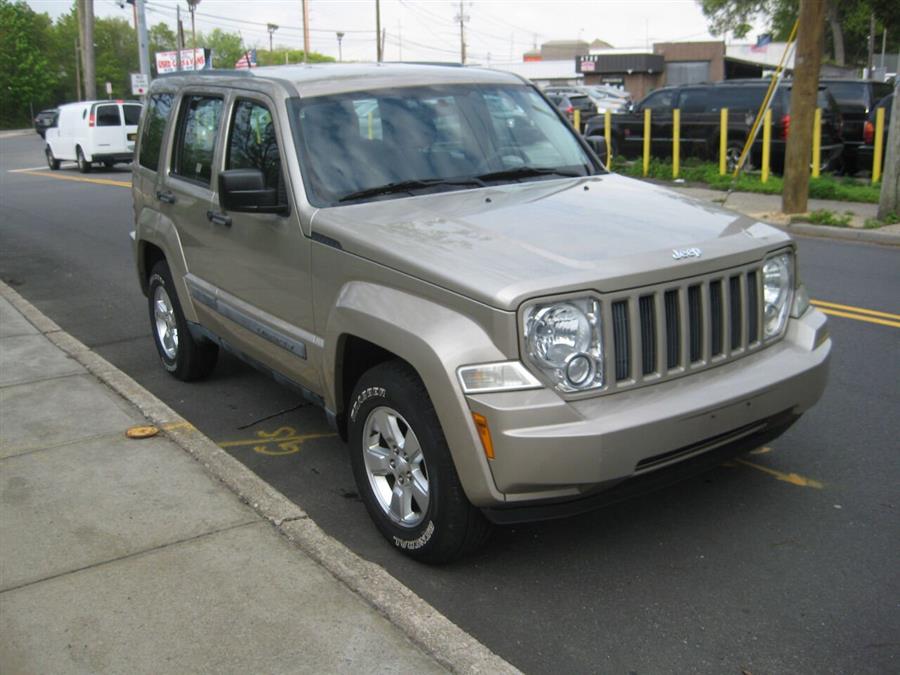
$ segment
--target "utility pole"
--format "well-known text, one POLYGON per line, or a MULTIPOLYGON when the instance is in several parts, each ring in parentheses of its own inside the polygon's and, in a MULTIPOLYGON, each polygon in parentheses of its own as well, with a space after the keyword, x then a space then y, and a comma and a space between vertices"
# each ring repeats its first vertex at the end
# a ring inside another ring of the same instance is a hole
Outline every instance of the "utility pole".
POLYGON ((459 5, 459 12, 455 19, 459 21, 460 37, 460 50, 461 64, 466 64, 466 48, 464 26, 466 21, 470 18, 464 14, 463 0, 460 0, 459 5))
POLYGON ((78 0, 80 24, 80 39, 82 63, 82 71, 85 100, 96 100, 96 84, 94 50, 93 30, 94 24, 93 0, 78 0))
POLYGON ((799 24, 790 107, 790 128, 785 155, 784 183, 782 209, 785 214, 801 213, 807 210, 814 115, 817 103, 818 80, 824 42, 824 21, 825 11, 824 0, 800 0, 799 24))
POLYGON ((196 55, 196 47, 195 14, 196 6, 199 4, 200 0, 187 0, 189 8, 191 19, 192 45, 192 53, 191 57, 193 70, 197 70, 196 55))
POLYGON ((345 34, 344 32, 336 32, 337 42, 338 40, 339 58, 339 62, 342 62, 342 40, 345 34))
POLYGON ((149 41, 146 20, 144 0, 134 0, 134 6, 138 43, 139 54, 140 72, 147 77, 148 83, 151 75, 149 55, 149 41))
POLYGON ((308 6, 308 0, 302 0, 303 24, 304 54, 304 63, 308 63, 308 56, 310 49, 309 13, 308 6))
POLYGON ((900 108, 898 108, 897 101, 900 96, 900 81, 896 81, 894 91, 894 112, 891 117, 887 134, 887 145, 883 171, 878 212, 878 218, 884 220, 891 214, 897 214, 900 210, 900 108))
POLYGON ((181 55, 184 48, 184 29, 182 20, 180 14, 180 5, 176 5, 177 22, 176 39, 176 50, 177 54, 176 59, 176 67, 177 71, 182 71, 181 55))
POLYGON ((267 23, 267 30, 269 35, 270 51, 271 53, 273 50, 273 34, 279 27, 277 24, 267 23))
POLYGON ((75 71, 76 89, 76 94, 78 102, 82 100, 82 93, 81 70, 80 63, 81 57, 78 39, 77 37, 74 42, 75 71))
POLYGON ((380 0, 376 0, 375 4, 376 8, 376 42, 377 62, 382 62, 383 58, 383 50, 381 22, 380 9, 380 0))

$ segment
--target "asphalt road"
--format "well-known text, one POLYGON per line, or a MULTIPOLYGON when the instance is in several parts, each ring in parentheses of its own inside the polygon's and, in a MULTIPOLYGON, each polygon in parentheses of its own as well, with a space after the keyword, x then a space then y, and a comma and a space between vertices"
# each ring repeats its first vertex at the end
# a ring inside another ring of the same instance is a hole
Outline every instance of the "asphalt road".
MULTIPOLYGON (((293 442, 296 435, 328 431, 322 412, 303 405, 296 395, 226 355, 209 381, 181 384, 162 372, 151 340, 146 305, 135 276, 128 234, 132 227, 130 191, 114 182, 129 182, 128 169, 96 172, 89 177, 113 183, 83 183, 72 164, 51 177, 43 172, 9 173, 42 164, 40 139, 31 136, 0 141, 0 276, 63 327, 148 388, 266 480, 303 507, 327 531, 361 555, 378 563, 490 648, 526 672, 881 673, 900 670, 900 329, 836 316, 830 320, 835 344, 830 382, 822 402, 765 451, 653 494, 568 520, 497 529, 489 545, 476 556, 439 569, 411 563, 385 543, 370 522, 356 494, 345 446, 335 437, 293 442)), ((800 242, 800 272, 815 299, 900 314, 900 249, 807 239, 800 242)))

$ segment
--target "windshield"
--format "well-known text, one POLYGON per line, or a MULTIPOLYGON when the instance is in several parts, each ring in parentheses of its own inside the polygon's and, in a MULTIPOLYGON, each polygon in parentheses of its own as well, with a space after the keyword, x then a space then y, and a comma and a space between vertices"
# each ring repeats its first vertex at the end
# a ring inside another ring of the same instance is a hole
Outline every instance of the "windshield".
POLYGON ((456 190, 483 185, 593 174, 600 169, 558 115, 536 91, 527 86, 451 85, 447 86, 397 88, 293 100, 289 102, 294 136, 310 203, 322 207, 363 200, 393 198, 444 190, 456 190))

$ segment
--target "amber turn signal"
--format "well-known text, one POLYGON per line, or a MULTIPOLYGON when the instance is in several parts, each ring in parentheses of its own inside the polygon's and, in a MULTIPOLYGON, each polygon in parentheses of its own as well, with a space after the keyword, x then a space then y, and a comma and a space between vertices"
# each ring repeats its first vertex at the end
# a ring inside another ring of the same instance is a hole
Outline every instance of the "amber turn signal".
POLYGON ((487 420, 484 416, 478 413, 472 413, 473 419, 481 441, 485 454, 488 459, 494 459, 494 452, 492 440, 487 420))

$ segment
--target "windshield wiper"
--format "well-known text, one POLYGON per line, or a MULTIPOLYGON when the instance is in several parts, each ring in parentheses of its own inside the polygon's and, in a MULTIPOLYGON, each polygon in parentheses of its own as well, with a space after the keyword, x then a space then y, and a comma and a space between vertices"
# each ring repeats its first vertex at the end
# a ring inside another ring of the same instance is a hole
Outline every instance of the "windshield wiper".
POLYGON ((480 178, 471 177, 469 178, 443 178, 419 179, 400 181, 365 189, 350 193, 339 198, 338 202, 343 202, 400 192, 405 192, 416 189, 437 186, 475 186, 484 187, 484 182, 480 178))
POLYGON ((524 178, 549 175, 564 177, 583 177, 586 175, 575 171, 570 171, 562 169, 525 166, 498 171, 479 175, 477 178, 484 181, 510 179, 524 178))

